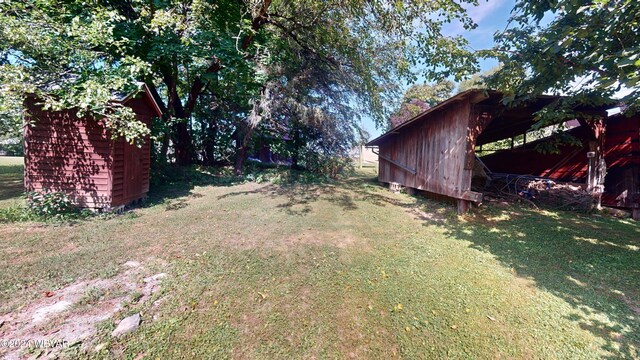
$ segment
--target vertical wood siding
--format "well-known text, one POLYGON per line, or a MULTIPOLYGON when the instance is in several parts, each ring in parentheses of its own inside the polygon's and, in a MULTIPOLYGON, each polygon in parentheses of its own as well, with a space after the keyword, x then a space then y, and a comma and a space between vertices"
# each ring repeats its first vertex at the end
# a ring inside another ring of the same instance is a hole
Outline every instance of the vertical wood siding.
MULTIPOLYGON (((113 173, 113 197, 112 206, 117 206, 124 205, 136 200, 146 197, 149 190, 150 172, 150 140, 147 136, 141 148, 129 144, 123 139, 116 140, 113 144, 113 156, 114 160, 113 173)), ((156 114, 147 102, 143 98, 127 100, 126 105, 131 107, 134 111, 138 120, 150 126, 151 120, 156 114)))
POLYGON ((404 186, 426 191, 455 198, 460 198, 463 192, 470 190, 472 169, 466 169, 465 163, 468 155, 468 140, 470 140, 470 131, 469 126, 472 115, 470 102, 464 99, 448 107, 430 114, 428 118, 423 121, 416 122, 388 139, 378 148, 381 155, 379 162, 379 181, 384 182, 397 182, 404 186), (415 175, 382 158, 386 157, 410 168, 416 169, 415 175))
POLYGON ((603 203, 610 206, 640 208, 640 115, 636 115, 630 118, 623 116, 618 116, 611 118, 607 125, 607 138, 605 144, 605 160, 608 167, 607 174, 605 178, 605 193, 603 196, 603 203))

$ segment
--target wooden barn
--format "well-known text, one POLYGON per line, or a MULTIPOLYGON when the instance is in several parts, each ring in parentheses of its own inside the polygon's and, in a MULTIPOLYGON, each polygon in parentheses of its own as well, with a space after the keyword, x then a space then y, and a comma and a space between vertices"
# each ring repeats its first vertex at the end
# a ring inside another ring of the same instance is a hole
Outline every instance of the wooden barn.
MULTIPOLYGON (((534 122, 534 113, 559 98, 551 96, 541 96, 520 107, 508 108, 502 104, 503 95, 495 91, 477 90, 467 90, 433 107, 368 143, 368 147, 378 147, 379 155, 379 181, 385 183, 395 183, 408 188, 455 199, 460 213, 468 211, 472 203, 479 204, 482 200, 484 194, 470 190, 476 158, 475 148, 479 146, 525 134, 534 122)), ((604 126, 605 108, 582 108, 578 110, 591 120, 579 120, 587 134, 589 151, 594 155, 593 161, 597 162, 603 157, 604 126)), ((525 157, 520 157, 518 164, 525 166, 533 164, 525 157)))
MULTIPOLYGON (((604 151, 604 158, 606 166, 606 174, 604 178, 604 191, 602 195, 602 204, 607 206, 632 210, 634 219, 640 220, 640 115, 629 117, 618 114, 607 118, 605 128, 604 151)), ((559 181, 578 183, 587 183, 589 165, 588 159, 590 132, 585 126, 580 125, 567 131, 574 138, 580 141, 581 146, 564 145, 559 148, 557 153, 549 154, 542 154, 535 148, 547 139, 542 139, 509 149, 503 150, 481 157, 482 161, 491 171, 503 173, 534 175, 559 181)))
POLYGON ((605 149, 606 149, 605 158, 607 165, 607 172, 604 185, 603 204, 614 207, 627 208, 633 209, 633 218, 640 221, 640 114, 630 117, 619 114, 608 118, 607 123, 605 149))
MULTIPOLYGON (((111 135, 105 128, 103 120, 90 118, 78 118, 74 109, 62 111, 46 111, 37 105, 37 99, 27 98, 26 105, 29 125, 25 129, 25 187, 27 191, 47 191, 64 192, 79 207, 97 210, 113 210, 146 197, 149 188, 150 166, 150 141, 146 138, 143 147, 132 146, 123 139, 112 140, 111 135)), ((150 126, 152 118, 161 116, 161 111, 146 87, 141 92, 113 100, 132 108, 138 120, 150 126)))

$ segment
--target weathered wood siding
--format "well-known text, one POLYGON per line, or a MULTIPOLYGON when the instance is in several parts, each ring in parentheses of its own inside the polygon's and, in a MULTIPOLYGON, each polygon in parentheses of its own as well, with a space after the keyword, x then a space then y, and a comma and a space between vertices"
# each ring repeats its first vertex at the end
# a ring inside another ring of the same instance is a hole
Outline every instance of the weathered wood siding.
POLYGON ((470 189, 472 174, 472 169, 465 166, 468 154, 468 140, 471 135, 470 122, 473 117, 471 103, 467 99, 463 99, 450 106, 429 114, 429 118, 422 121, 418 121, 406 128, 401 132, 392 136, 379 146, 379 182, 397 182, 404 186, 426 191, 455 198, 462 198, 464 192, 470 189), (387 160, 387 158, 416 170, 414 174, 387 160))
POLYGON ((578 127, 567 132, 581 142, 581 146, 564 145, 559 147, 557 153, 541 153, 536 147, 549 139, 537 140, 512 149, 501 150, 481 157, 482 161, 492 172, 541 176, 562 181, 573 182, 586 182, 587 170, 587 157, 589 138, 586 128, 578 127))
POLYGON ((630 118, 621 115, 610 118, 607 124, 607 138, 605 144, 605 160, 608 167, 607 174, 605 178, 605 193, 603 196, 603 203, 610 206, 640 208, 640 114, 630 118))
POLYGON ((111 143, 104 127, 100 122, 85 118, 77 118, 74 111, 44 111, 33 104, 34 100, 30 99, 26 101, 30 110, 28 117, 30 125, 25 128, 25 187, 27 191, 54 191, 67 193, 72 200, 80 206, 92 208, 108 206, 111 201, 111 171, 113 164, 111 155, 112 149, 111 143))
MULTIPOLYGON (((602 203, 608 206, 635 208, 640 208, 640 116, 629 118, 622 116, 614 116, 607 121, 606 130, 606 138, 604 142, 604 156, 607 166, 602 203)), ((518 174, 540 176, 562 181, 581 183, 586 183, 588 162, 587 155, 590 140, 588 130, 581 126, 567 132, 580 141, 582 146, 560 146, 558 153, 550 154, 543 154, 536 150, 536 146, 546 140, 538 140, 513 149, 499 151, 481 158, 491 171, 518 174)))

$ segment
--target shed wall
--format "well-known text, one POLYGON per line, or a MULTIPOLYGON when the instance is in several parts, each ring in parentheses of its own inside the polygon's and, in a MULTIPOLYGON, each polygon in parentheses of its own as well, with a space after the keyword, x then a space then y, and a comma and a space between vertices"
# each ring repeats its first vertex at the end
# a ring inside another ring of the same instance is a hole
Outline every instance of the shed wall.
POLYGON ((482 160, 492 172, 541 176, 568 182, 586 182, 587 170, 587 155, 589 138, 585 129, 578 127, 568 132, 581 142, 583 146, 576 146, 568 145, 560 146, 557 153, 541 153, 536 147, 547 139, 531 142, 513 149, 502 150, 481 157, 482 160))
POLYGON ((27 191, 42 191, 46 190, 67 193, 72 200, 80 206, 92 208, 108 206, 111 201, 111 169, 113 164, 111 143, 102 123, 86 118, 78 119, 73 111, 45 111, 34 105, 34 100, 30 98, 27 102, 29 110, 29 119, 32 124, 25 128, 25 187, 27 191))
POLYGON ((455 104, 432 114, 427 120, 417 122, 387 140, 379 146, 380 155, 379 162, 379 181, 384 182, 397 182, 404 186, 418 189, 455 198, 462 198, 462 193, 470 189, 472 173, 472 168, 465 169, 468 152, 468 141, 470 133, 471 103, 467 100, 461 100, 455 104), (406 166, 415 169, 415 175, 408 171, 392 163, 389 159, 406 166))
POLYGON ((607 205, 622 207, 640 208, 640 116, 637 115, 631 118, 620 116, 612 117, 607 124, 607 139, 605 145, 606 152, 605 159, 608 167, 607 174, 605 178, 605 193, 603 196, 603 203, 607 205))
MULTIPOLYGON (((113 158, 114 162, 113 171, 113 193, 112 206, 116 206, 125 205, 133 201, 146 197, 149 190, 150 170, 150 139, 147 137, 140 149, 136 146, 128 144, 124 139, 119 139, 113 142, 113 158)), ((152 117, 158 116, 148 102, 141 98, 128 100, 126 105, 131 107, 136 114, 136 118, 150 127, 152 117)))

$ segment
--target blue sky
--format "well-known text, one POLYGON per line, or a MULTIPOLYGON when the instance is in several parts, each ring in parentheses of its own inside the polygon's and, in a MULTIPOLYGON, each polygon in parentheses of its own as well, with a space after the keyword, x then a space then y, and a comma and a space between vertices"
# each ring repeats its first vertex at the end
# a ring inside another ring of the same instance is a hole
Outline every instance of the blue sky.
MULTIPOLYGON (((478 24, 477 28, 471 31, 465 31, 462 26, 458 23, 447 24, 443 30, 445 35, 462 35, 468 40, 471 48, 475 50, 487 49, 493 46, 493 35, 496 31, 504 29, 507 24, 511 11, 515 4, 515 0, 479 0, 479 6, 466 6, 468 13, 473 20, 478 24)), ((371 119, 363 119, 363 125, 370 135, 370 140, 378 136, 382 133, 382 129, 376 129, 371 119)), ((497 66, 497 61, 489 59, 485 59, 480 61, 481 71, 485 71, 497 66)))

